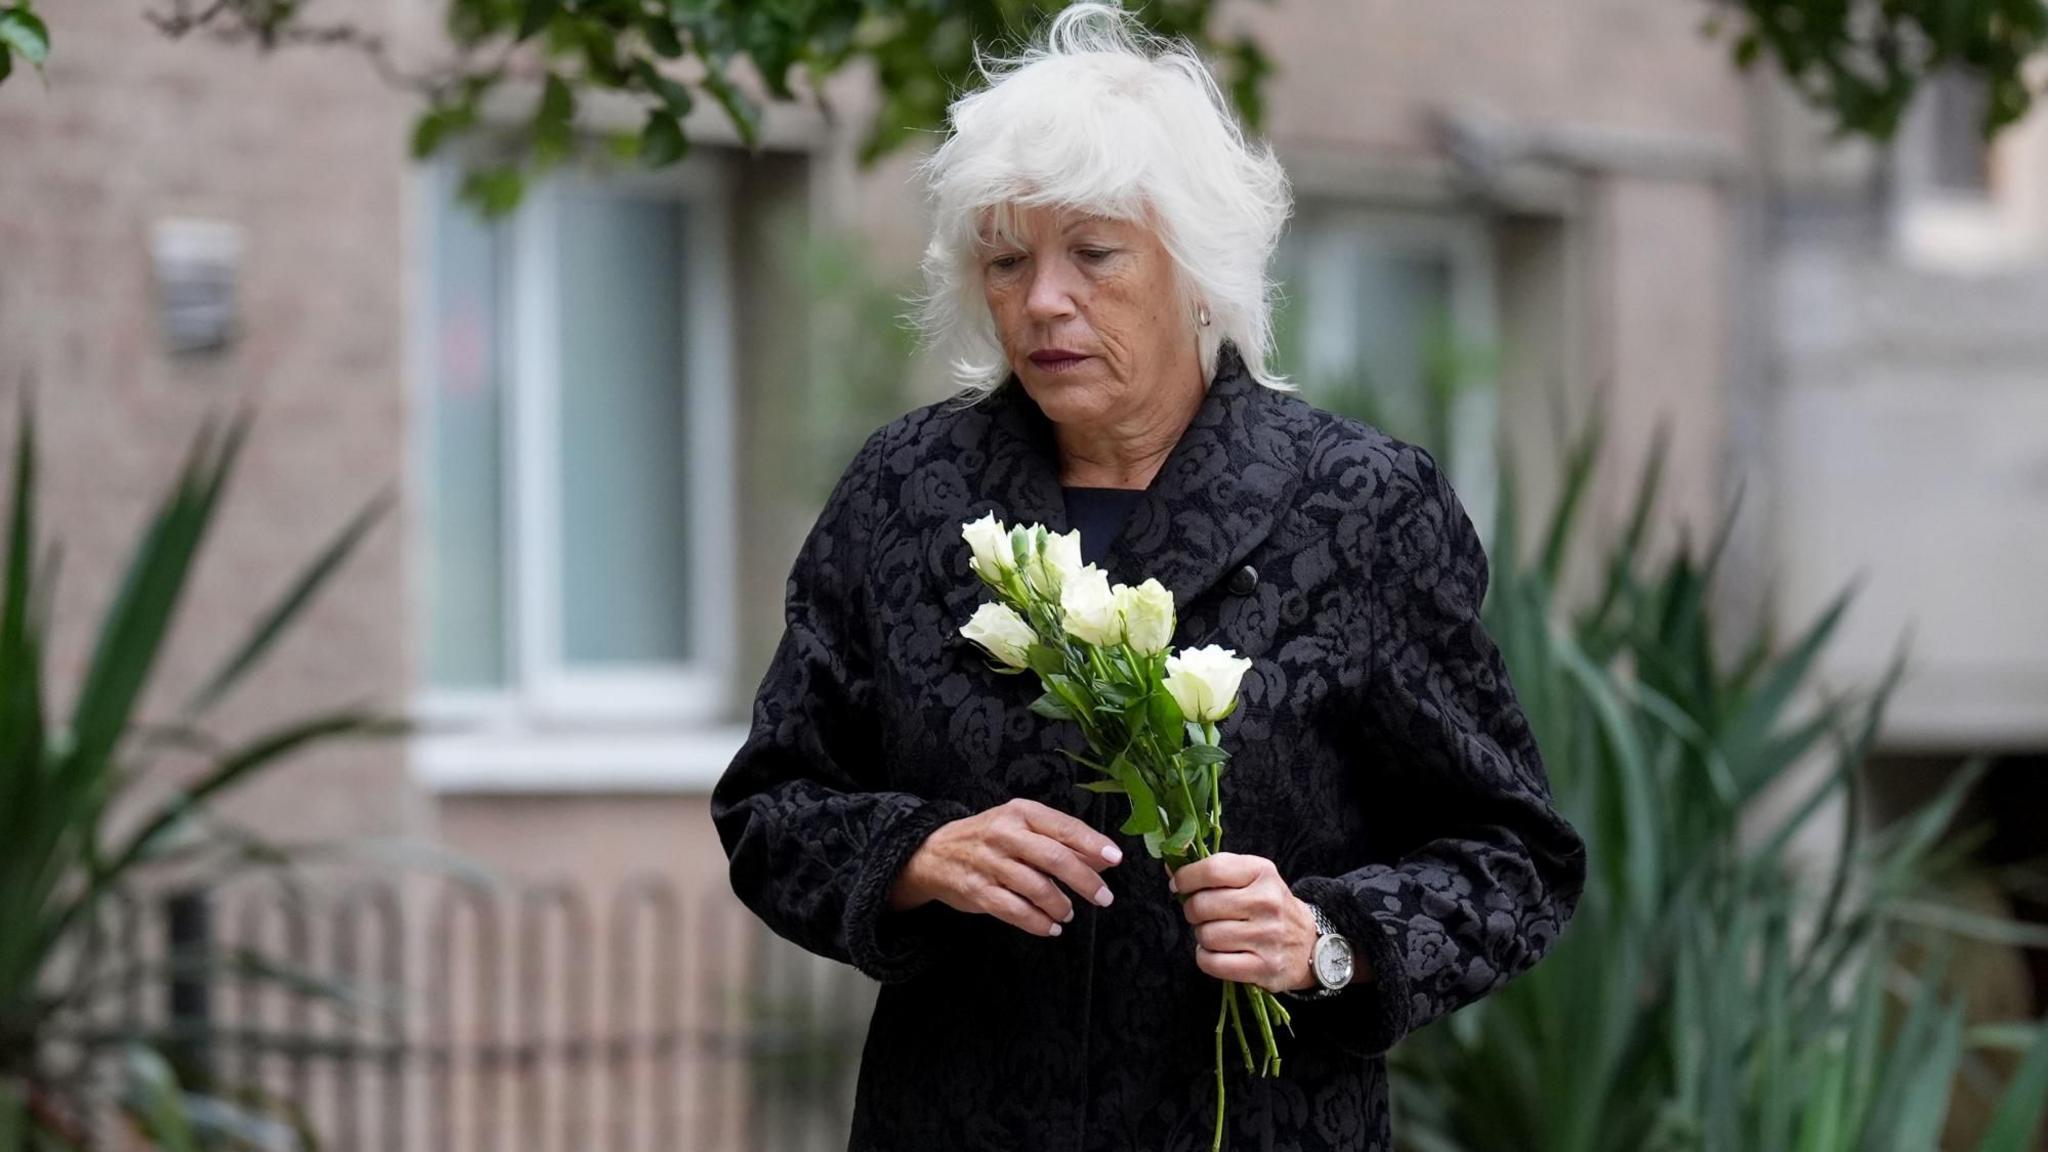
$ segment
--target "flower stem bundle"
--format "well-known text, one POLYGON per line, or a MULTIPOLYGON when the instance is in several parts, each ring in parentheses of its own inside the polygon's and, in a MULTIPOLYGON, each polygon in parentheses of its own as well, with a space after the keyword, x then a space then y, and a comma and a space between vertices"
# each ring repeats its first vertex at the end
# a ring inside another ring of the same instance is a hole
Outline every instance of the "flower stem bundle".
MULTIPOLYGON (((996 659, 995 672, 1012 675, 1035 671, 1043 689, 1031 710, 1048 719, 1076 722, 1091 754, 1064 752, 1099 775, 1079 785, 1089 791, 1128 796, 1131 812, 1119 830, 1143 837, 1148 854, 1171 869, 1221 851, 1224 830, 1220 782, 1231 757, 1220 745, 1218 726, 1236 709, 1238 684, 1253 662, 1215 644, 1177 653, 1168 647, 1176 624, 1171 593, 1154 578, 1135 586, 1111 585, 1102 568, 1081 562, 1079 532, 1055 535, 1041 525, 1007 527, 991 514, 962 526, 975 574, 998 598, 981 604, 960 632, 996 659)), ((1224 980, 1216 1031, 1217 1110, 1214 1147, 1220 1150, 1224 1115, 1224 1035, 1230 1025, 1248 1072, 1256 1069, 1244 1016, 1251 1015, 1262 1043, 1257 1073, 1275 1077, 1282 1067, 1273 1022, 1291 1028, 1291 1017, 1274 993, 1256 985, 1224 980)))

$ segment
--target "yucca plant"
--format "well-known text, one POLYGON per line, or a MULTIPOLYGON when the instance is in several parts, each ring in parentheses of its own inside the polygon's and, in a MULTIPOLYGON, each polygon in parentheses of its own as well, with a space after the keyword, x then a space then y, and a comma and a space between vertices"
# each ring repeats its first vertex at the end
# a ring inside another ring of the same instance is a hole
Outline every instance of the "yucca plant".
MULTIPOLYGON (((208 418, 130 558, 67 716, 51 715, 45 659, 59 551, 39 540, 36 491, 39 463, 33 403, 24 392, 20 408, 0 596, 0 1152, 75 1148, 86 1143, 95 1106, 87 1059, 58 1060, 55 1041, 97 1017, 95 1003, 119 994, 127 980, 163 970, 121 969, 133 959, 114 955, 101 929, 111 903, 134 893, 149 870, 201 857, 260 863, 282 857, 253 836, 222 843, 203 821, 208 805, 320 742, 340 738, 404 732, 406 723, 358 705, 283 724, 237 746, 224 746, 203 733, 204 716, 254 669, 389 505, 388 492, 371 499, 309 563, 173 717, 144 724, 137 712, 254 414, 245 407, 226 420, 208 418), (205 769, 166 801, 144 808, 132 793, 145 768, 169 752, 202 758, 205 769), (116 835, 110 815, 133 816, 116 835)), ((164 1147, 219 1147, 209 1133, 250 1126, 222 1095, 203 1108, 167 1074, 167 1064, 128 1038, 129 1110, 137 1126, 164 1147)), ((255 956, 230 953, 207 961, 249 978, 289 978, 255 956)))
POLYGON ((1932 929, 2044 945, 2039 933, 1933 902, 1933 884, 1968 848, 1942 838, 1984 764, 1972 761, 1929 805, 1866 840, 1855 821, 1861 769, 1905 660, 1902 654, 1869 692, 1814 701, 1814 666, 1854 593, 1848 588, 1803 630, 1782 643, 1762 626, 1730 661, 1713 644, 1712 585, 1735 512, 1721 523, 1703 561, 1685 543, 1647 573, 1640 559, 1666 453, 1653 446, 1627 528, 1607 559, 1600 594, 1584 607, 1563 606, 1558 588, 1602 437, 1597 416, 1570 451, 1561 495, 1531 561, 1522 563, 1513 478, 1504 466, 1492 549, 1495 579, 1484 611, 1539 738, 1558 799, 1590 842, 1589 879, 1574 921, 1544 964, 1482 1001, 1414 1035, 1393 1054, 1399 1134, 1417 1152, 1632 1152, 1650 1149, 1758 1152, 1937 1148, 1956 1071, 1980 1047, 2025 1049, 1979 1152, 2027 1152, 2048 1098, 2048 1038, 2043 1025, 1970 1030, 1932 963, 1919 975, 1897 961, 1900 938, 1932 929), (1817 868, 1800 864, 1795 839, 1840 799, 1851 813, 1834 859, 1817 868))

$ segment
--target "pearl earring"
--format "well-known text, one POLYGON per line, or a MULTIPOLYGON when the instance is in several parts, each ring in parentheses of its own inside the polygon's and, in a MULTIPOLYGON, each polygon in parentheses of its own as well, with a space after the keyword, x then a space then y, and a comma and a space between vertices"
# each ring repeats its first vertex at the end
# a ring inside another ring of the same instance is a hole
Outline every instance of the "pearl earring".
POLYGON ((1201 307, 1199 315, 1199 325, 1206 327, 1211 325, 1211 317, 1206 305, 1201 307))

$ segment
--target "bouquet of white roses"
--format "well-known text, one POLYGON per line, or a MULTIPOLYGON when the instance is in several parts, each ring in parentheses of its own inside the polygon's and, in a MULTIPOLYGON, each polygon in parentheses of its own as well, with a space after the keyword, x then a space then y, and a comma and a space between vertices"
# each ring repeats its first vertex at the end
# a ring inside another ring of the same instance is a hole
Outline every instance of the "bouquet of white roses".
MULTIPOLYGON (((1168 651, 1176 620, 1171 593, 1152 578, 1136 586, 1111 585, 1103 569, 1081 562, 1079 532, 1055 535, 1041 525, 1007 527, 992 514, 962 525, 974 572, 999 598, 981 605, 960 632, 994 657, 1002 674, 1036 672, 1045 691, 1031 706, 1039 716, 1078 723, 1094 756, 1066 754, 1103 775, 1080 785, 1092 791, 1129 796, 1132 811, 1120 831, 1142 835, 1149 854, 1171 868, 1221 851, 1223 828, 1219 783, 1230 757, 1220 746, 1217 725, 1235 711, 1239 681, 1253 662, 1215 644, 1179 653, 1168 651)), ((1256 1020, 1264 1051, 1260 1074, 1277 1076, 1281 1065, 1272 1020, 1291 1028, 1290 1016, 1275 995, 1262 987, 1225 980, 1217 1027, 1217 1108, 1215 1147, 1221 1146, 1224 1101, 1223 1040, 1226 1018, 1233 1026, 1248 1072, 1254 1065, 1239 1003, 1241 992, 1256 1020)))

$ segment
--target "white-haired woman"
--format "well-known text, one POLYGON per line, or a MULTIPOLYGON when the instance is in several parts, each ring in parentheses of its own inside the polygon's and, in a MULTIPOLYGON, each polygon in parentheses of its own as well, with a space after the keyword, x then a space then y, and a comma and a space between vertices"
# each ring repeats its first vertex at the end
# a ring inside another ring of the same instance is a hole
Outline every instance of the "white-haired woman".
POLYGON ((921 407, 873 432, 842 476, 788 576, 786 629, 754 702, 751 733, 710 803, 738 896, 779 935, 853 965, 882 985, 861 1061, 851 1150, 1190 1150, 1212 1146, 1217 980, 1249 982, 1292 998, 1281 1076, 1259 1077, 1230 1061, 1228 1148, 1391 1149, 1384 1052, 1406 1033, 1494 989, 1544 956, 1575 908, 1585 869, 1582 840, 1553 806, 1543 763, 1498 653, 1478 620, 1488 562, 1459 500, 1428 452, 1305 403, 1270 372, 1270 259, 1290 207, 1286 178, 1269 150, 1245 139, 1197 55, 1141 34, 1118 8, 1068 7, 1024 56, 982 66, 988 84, 953 105, 950 135, 924 166, 935 213, 921 318, 956 370, 960 397, 921 407), (1223 645, 1252 660, 1222 737, 1234 756, 1223 782, 1226 850, 1173 871, 1136 864, 1145 844, 1118 831, 1114 799, 1078 788, 1076 731, 1033 714, 1035 677, 998 675, 960 628, 984 596, 960 528, 985 515, 1080 532, 1084 558, 1129 584, 1155 577, 1174 594, 1177 646, 1223 645))

